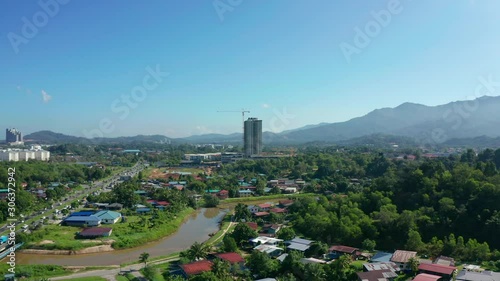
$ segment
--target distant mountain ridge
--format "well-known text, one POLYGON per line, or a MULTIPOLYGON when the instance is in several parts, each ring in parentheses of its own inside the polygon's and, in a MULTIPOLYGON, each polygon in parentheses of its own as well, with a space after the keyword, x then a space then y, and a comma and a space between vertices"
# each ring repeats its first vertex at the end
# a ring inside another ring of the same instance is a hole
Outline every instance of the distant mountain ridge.
MULTIPOLYGON (((344 122, 330 123, 322 123, 285 131, 279 133, 263 132, 263 143, 268 144, 297 144, 313 142, 344 143, 348 140, 354 140, 364 137, 375 135, 379 140, 385 140, 389 138, 379 138, 383 135, 389 135, 407 137, 415 139, 415 143, 445 143, 452 140, 453 143, 460 143, 459 139, 465 139, 469 142, 473 142, 475 137, 496 138, 500 137, 500 97, 483 96, 474 100, 452 102, 444 105, 430 106, 406 102, 394 108, 377 109, 365 115, 344 122)), ((89 139, 65 135, 48 131, 41 131, 25 136, 25 139, 32 139, 36 142, 47 143, 73 142, 88 143, 139 142, 160 142, 169 141, 179 143, 242 143, 242 133, 197 135, 183 138, 171 138, 161 135, 108 138, 89 139)), ((476 139, 488 143, 496 143, 496 140, 476 139)))

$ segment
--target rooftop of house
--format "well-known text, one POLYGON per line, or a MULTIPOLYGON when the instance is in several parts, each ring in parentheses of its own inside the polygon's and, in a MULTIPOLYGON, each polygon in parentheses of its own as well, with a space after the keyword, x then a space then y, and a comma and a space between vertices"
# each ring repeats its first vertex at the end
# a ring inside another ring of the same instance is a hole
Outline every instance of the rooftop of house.
POLYGON ((269 237, 259 236, 260 237, 253 238, 249 240, 249 241, 253 243, 268 244, 274 244, 284 241, 281 239, 273 238, 269 237))
POLYGON ((419 274, 412 280, 415 281, 436 281, 440 280, 441 276, 438 276, 429 274, 421 273, 423 274, 419 274))
POLYGON ((91 215, 92 216, 71 216, 64 219, 65 222, 78 222, 95 221, 100 221, 101 219, 95 216, 91 215))
POLYGON ((418 268, 419 270, 448 275, 452 275, 453 273, 457 268, 453 266, 450 266, 438 264, 433 264, 421 263, 418 268))
POLYGON ((256 230, 258 229, 258 224, 254 222, 246 222, 246 223, 251 229, 256 230))
POLYGON ((300 244, 309 245, 313 243, 314 241, 301 238, 297 237, 296 237, 291 240, 286 242, 289 243, 296 243, 300 244))
POLYGON ((269 214, 268 212, 257 212, 253 214, 258 217, 270 215, 269 214))
POLYGON ((335 245, 329 248, 330 252, 334 252, 332 251, 338 252, 352 254, 354 253, 359 249, 352 247, 340 245, 335 245))
POLYGON ((391 259, 392 262, 406 263, 412 258, 416 257, 417 253, 418 252, 401 250, 396 250, 392 256, 391 259))
POLYGON ((375 263, 367 263, 363 264, 364 269, 367 271, 382 270, 386 269, 397 272, 398 271, 400 271, 400 268, 395 263, 391 262, 377 262, 375 263))
POLYGON ((463 281, 500 281, 500 273, 496 272, 486 271, 480 272, 466 271, 468 270, 463 270, 458 273, 456 280, 463 281))
POLYGON ((287 249, 295 250, 300 251, 306 251, 310 246, 308 245, 299 243, 291 242, 292 243, 287 243, 287 249))
POLYGON ((379 251, 371 258, 371 262, 390 262, 391 258, 393 254, 392 253, 379 251))
POLYGON ((377 270, 365 272, 358 272, 357 274, 359 278, 359 280, 364 281, 387 281, 391 278, 394 278, 398 276, 397 274, 390 270, 384 269, 386 270, 377 270))
POLYGON ((194 275, 202 273, 207 271, 211 271, 213 263, 211 261, 205 260, 200 260, 202 261, 198 261, 186 264, 180 265, 180 266, 184 272, 188 275, 194 275))
POLYGON ((79 235, 82 236, 101 236, 110 233, 112 230, 112 228, 96 227, 92 227, 90 228, 86 228, 81 231, 80 231, 79 235))
POLYGON ((227 261, 232 264, 245 262, 244 258, 239 254, 234 252, 231 252, 227 253, 222 253, 216 254, 214 255, 221 259, 227 261))
POLYGON ((259 204, 258 207, 261 208, 271 208, 272 206, 272 205, 268 203, 263 203, 265 204, 259 204))
POLYGON ((109 219, 114 220, 121 217, 122 216, 120 213, 112 211, 100 211, 93 215, 101 219, 109 219))

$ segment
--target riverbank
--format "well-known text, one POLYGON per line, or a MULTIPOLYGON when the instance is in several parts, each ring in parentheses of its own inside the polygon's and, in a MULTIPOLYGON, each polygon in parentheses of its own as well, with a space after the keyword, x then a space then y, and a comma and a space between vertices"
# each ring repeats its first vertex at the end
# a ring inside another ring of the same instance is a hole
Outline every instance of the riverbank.
POLYGON ((137 216, 128 217, 126 223, 120 223, 105 226, 113 229, 112 235, 104 239, 99 239, 95 240, 89 239, 75 239, 75 233, 81 230, 80 228, 55 225, 48 226, 40 231, 33 234, 35 240, 28 243, 27 248, 19 251, 22 253, 30 254, 53 255, 73 255, 95 253, 114 251, 115 250, 133 248, 147 243, 156 241, 166 237, 176 232, 179 228, 190 216, 194 214, 197 210, 191 208, 187 208, 179 213, 171 220, 151 228, 142 227, 142 229, 133 226, 138 225, 141 221, 141 217, 137 216))

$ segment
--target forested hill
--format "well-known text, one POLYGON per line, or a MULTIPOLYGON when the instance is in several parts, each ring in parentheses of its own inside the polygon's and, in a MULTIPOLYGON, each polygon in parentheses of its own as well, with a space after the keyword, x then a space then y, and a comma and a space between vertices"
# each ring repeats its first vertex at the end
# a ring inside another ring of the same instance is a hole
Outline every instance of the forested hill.
POLYGON ((291 209, 292 222, 296 231, 307 238, 324 242, 328 245, 337 244, 363 248, 375 244, 376 249, 391 251, 397 249, 415 250, 433 257, 440 255, 449 255, 460 261, 477 262, 500 259, 500 210, 500 150, 486 150, 477 155, 472 149, 461 155, 432 159, 421 158, 413 161, 392 159, 375 153, 361 153, 353 151, 338 151, 325 149, 313 151, 291 158, 253 162, 241 161, 224 167, 226 172, 248 177, 258 173, 266 174, 270 178, 283 176, 298 177, 312 183, 305 191, 330 194, 326 197, 300 199, 291 209))

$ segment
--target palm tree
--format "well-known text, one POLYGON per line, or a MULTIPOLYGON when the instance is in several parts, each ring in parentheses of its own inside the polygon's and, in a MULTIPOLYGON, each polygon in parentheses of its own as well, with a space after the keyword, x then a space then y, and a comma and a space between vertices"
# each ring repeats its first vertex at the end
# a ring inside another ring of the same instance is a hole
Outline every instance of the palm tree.
POLYGON ((212 267, 212 271, 221 281, 229 276, 230 268, 230 264, 224 261, 217 259, 215 260, 214 261, 212 267))
POLYGON ((192 260, 196 260, 205 258, 207 255, 209 250, 206 244, 196 242, 189 248, 188 253, 188 257, 192 260))
POLYGON ((147 265, 147 262, 149 258, 150 254, 146 252, 143 252, 140 256, 139 261, 144 263, 146 268, 147 265))

